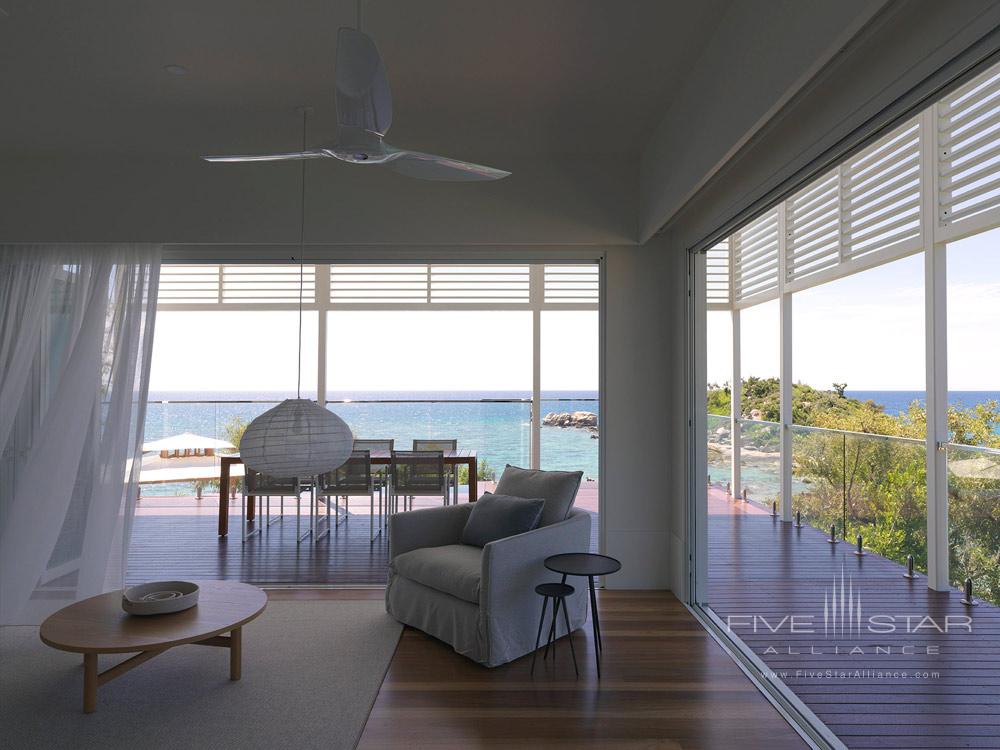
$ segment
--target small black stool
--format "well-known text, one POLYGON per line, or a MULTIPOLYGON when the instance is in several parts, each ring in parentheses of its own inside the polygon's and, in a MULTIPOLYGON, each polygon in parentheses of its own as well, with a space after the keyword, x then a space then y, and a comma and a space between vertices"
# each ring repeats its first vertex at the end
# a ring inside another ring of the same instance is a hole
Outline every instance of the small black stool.
POLYGON ((531 676, 533 673, 549 598, 554 599, 552 618, 552 623, 545 649, 545 654, 547 655, 550 644, 553 650, 553 658, 555 658, 555 640, 556 622, 561 605, 569 640, 575 673, 579 676, 565 598, 575 592, 574 587, 565 583, 557 583, 553 582, 540 584, 535 587, 535 591, 544 598, 536 639, 536 644, 532 659, 531 676))

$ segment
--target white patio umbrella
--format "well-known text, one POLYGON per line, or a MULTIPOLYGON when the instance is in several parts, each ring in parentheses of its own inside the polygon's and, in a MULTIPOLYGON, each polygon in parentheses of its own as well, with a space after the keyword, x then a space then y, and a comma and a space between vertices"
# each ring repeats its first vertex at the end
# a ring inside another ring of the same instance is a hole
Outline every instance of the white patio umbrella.
POLYGON ((161 453, 166 452, 178 454, 184 451, 196 451, 205 452, 209 450, 235 450, 235 446, 227 441, 198 435, 188 432, 152 441, 143 444, 143 452, 157 451, 161 453))
MULTIPOLYGON (((144 443, 143 452, 149 454, 142 457, 139 480, 140 485, 189 482, 200 480, 216 480, 220 478, 220 461, 215 452, 221 450, 234 450, 235 446, 228 441, 197 435, 193 433, 184 433, 144 443)), ((243 465, 237 464, 231 467, 230 476, 234 478, 243 476, 243 465)))

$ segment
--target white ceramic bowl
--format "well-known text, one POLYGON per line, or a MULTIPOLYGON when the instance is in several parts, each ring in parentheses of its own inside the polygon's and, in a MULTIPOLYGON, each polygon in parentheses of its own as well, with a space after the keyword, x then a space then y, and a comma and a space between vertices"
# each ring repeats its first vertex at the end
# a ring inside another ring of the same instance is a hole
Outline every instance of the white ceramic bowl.
POLYGON ((172 613, 189 609, 198 603, 199 587, 195 583, 183 581, 160 581, 143 584, 126 589, 123 593, 122 608, 129 614, 146 616, 172 613))

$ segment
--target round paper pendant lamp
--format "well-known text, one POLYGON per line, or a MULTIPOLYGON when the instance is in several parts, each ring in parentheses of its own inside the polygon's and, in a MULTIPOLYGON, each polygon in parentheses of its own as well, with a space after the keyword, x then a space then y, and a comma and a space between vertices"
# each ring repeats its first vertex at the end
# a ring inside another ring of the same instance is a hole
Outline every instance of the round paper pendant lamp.
POLYGON ((243 463, 251 469, 270 476, 283 478, 316 476, 333 470, 344 464, 350 456, 353 448, 353 435, 348 425, 337 415, 307 399, 288 399, 260 415, 248 425, 240 442, 240 453, 243 463))

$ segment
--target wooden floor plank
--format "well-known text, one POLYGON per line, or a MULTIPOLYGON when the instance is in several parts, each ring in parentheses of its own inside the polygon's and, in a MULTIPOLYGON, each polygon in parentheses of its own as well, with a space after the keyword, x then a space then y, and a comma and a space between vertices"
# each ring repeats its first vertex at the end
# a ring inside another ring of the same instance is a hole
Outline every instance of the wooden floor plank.
POLYGON ((668 592, 600 591, 598 597, 605 643, 602 680, 597 680, 589 626, 573 634, 581 675, 574 678, 568 646, 562 638, 556 661, 538 662, 534 679, 530 674, 530 655, 495 669, 486 669, 453 652, 450 647, 413 629, 405 629, 359 744, 362 750, 389 748, 691 748, 739 748, 743 750, 801 748, 805 744, 678 601, 668 592))
MULTIPOLYGON (((127 583, 131 585, 154 580, 181 579, 239 580, 261 586, 384 586, 388 562, 386 532, 370 543, 368 507, 361 512, 360 503, 353 503, 349 520, 335 527, 331 534, 314 543, 309 539, 297 544, 294 504, 287 502, 285 517, 245 543, 241 541, 239 517, 234 509, 230 524, 230 534, 224 538, 217 535, 217 517, 201 511, 191 497, 189 506, 158 505, 144 497, 148 507, 135 517, 128 560, 127 583), (188 507, 189 516, 176 512, 188 507)), ((597 516, 593 514, 592 547, 597 545, 597 516)))

